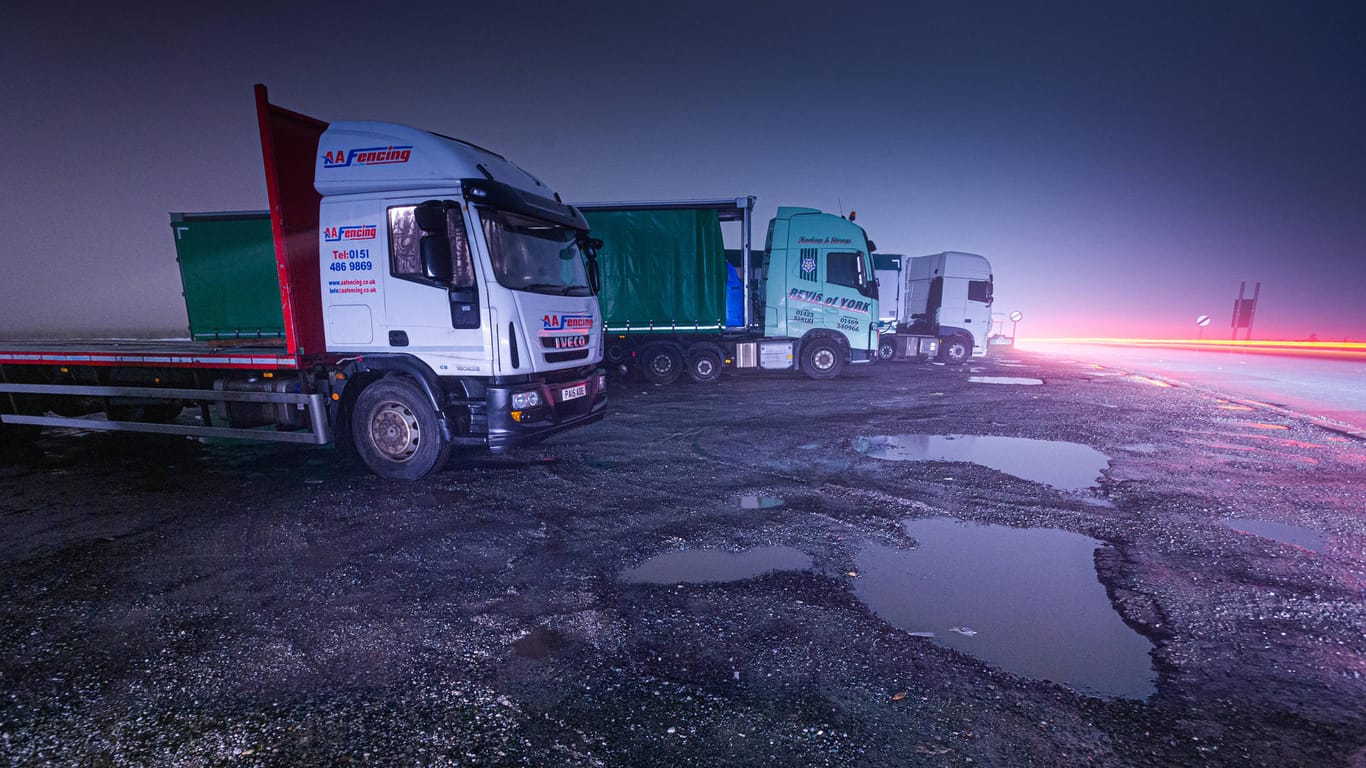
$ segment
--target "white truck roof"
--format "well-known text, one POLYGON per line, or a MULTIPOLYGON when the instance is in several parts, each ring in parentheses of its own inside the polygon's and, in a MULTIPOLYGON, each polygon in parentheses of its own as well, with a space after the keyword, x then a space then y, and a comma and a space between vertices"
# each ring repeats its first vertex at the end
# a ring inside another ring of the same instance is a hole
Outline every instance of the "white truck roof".
POLYGON ((400 124, 364 121, 340 121, 331 123, 321 137, 315 164, 315 189, 322 195, 355 194, 417 188, 428 185, 435 187, 451 186, 463 178, 491 179, 545 197, 553 197, 554 192, 529 173, 497 154, 472 144, 400 124))
POLYGON ((947 275, 971 279, 987 279, 991 274, 990 263, 984 256, 963 252, 946 251, 941 253, 904 259, 902 270, 914 273, 913 279, 947 275))

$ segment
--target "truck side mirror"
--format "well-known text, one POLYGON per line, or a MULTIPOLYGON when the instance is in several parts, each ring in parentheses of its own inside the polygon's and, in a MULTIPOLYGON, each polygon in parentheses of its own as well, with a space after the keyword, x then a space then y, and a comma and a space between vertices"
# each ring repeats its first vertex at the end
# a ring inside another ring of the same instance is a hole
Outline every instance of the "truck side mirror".
POLYGON ((589 286, 593 294, 596 295, 600 293, 601 286, 598 259, 595 251, 590 250, 587 259, 587 275, 589 282, 589 286))
POLYGON ((419 247, 423 273, 426 278, 444 283, 449 283, 453 276, 451 257, 451 247, 450 240, 443 231, 438 234, 427 234, 421 237, 419 247))
POLYGON ((600 293, 601 284, 597 251, 603 247, 603 241, 598 238, 585 237, 581 241, 581 246, 585 252, 588 282, 592 293, 596 295, 600 293))
POLYGON ((414 222, 419 229, 428 234, 444 233, 446 229, 446 206, 439 201, 431 200, 416 206, 414 210, 414 222))
POLYGON ((446 206, 439 201, 431 200, 416 206, 414 210, 414 223, 423 233, 419 243, 419 253, 423 275, 428 279, 448 284, 453 276, 450 239, 447 230, 446 206))

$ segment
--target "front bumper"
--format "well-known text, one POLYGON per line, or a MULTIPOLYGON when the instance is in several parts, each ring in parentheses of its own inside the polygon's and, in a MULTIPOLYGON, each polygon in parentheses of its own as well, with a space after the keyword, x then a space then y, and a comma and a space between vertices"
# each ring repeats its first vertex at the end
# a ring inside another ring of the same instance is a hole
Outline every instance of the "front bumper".
POLYGON ((607 400, 605 372, 599 369, 588 376, 561 382, 536 381, 503 387, 491 387, 487 390, 486 401, 488 420, 487 446, 495 454, 504 453, 517 446, 533 443, 560 432, 600 420, 605 413, 607 400), (529 407, 513 408, 513 395, 532 391, 539 393, 539 404, 529 407))

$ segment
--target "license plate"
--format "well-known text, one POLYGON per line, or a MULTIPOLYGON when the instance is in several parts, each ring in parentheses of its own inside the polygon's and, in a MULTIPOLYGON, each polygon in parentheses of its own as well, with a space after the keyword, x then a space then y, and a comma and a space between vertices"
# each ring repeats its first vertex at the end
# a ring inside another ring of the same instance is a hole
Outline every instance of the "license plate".
POLYGON ((587 392, 587 387, 585 383, 561 389, 561 401, 566 401, 586 396, 587 392))

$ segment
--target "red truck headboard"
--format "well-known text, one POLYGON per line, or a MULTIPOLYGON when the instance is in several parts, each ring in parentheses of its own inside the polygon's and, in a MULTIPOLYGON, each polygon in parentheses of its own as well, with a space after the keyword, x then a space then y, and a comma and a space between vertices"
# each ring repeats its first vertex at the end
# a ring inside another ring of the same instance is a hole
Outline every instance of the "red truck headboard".
POLYGON ((314 188, 314 169, 320 139, 328 123, 269 104, 266 86, 257 83, 255 91, 258 118, 288 351, 301 363, 317 361, 325 355, 325 342, 321 306, 318 240, 319 213, 321 197, 314 188))

